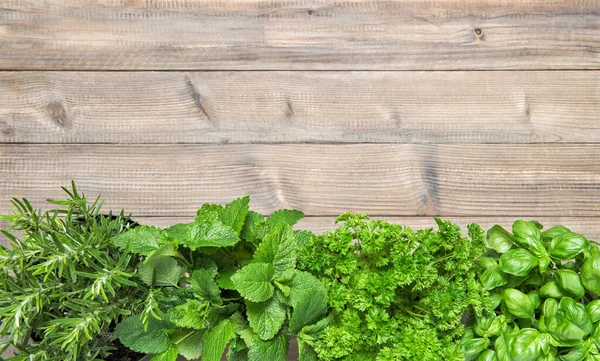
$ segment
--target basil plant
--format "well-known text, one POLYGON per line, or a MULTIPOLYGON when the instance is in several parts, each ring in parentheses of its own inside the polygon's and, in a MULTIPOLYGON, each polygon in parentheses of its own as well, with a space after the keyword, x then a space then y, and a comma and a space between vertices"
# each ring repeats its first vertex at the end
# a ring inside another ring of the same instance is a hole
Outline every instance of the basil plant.
POLYGON ((468 327, 462 343, 466 361, 550 361, 554 360, 571 361, 600 361, 600 251, 598 245, 562 226, 555 226, 543 232, 539 222, 518 220, 512 225, 512 234, 497 224, 487 232, 488 253, 478 261, 480 267, 479 276, 482 285, 490 292, 493 312, 480 317, 473 316, 467 323, 468 327))

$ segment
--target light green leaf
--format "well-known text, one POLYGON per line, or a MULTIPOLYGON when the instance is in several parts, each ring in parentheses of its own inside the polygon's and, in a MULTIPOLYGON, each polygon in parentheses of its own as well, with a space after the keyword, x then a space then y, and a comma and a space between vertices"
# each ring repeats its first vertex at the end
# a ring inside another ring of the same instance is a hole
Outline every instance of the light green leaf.
POLYGON ((465 361, 471 361, 476 360, 479 355, 485 350, 489 347, 489 340, 482 338, 474 338, 462 343, 462 347, 463 353, 465 357, 465 361))
POLYGON ((208 302, 204 302, 192 299, 188 299, 184 304, 169 308, 167 313, 169 320, 179 327, 200 330, 206 328, 208 324, 207 318, 209 314, 209 308, 210 306, 208 302))
POLYGON ((591 320, 594 324, 600 321, 600 300, 594 300, 587 304, 586 308, 591 320))
POLYGON ((557 260, 564 261, 572 259, 587 248, 588 242, 586 238, 576 233, 568 232, 569 233, 564 233, 552 240, 549 247, 549 253, 552 258, 557 260))
POLYGON ((518 249, 514 249, 507 252, 502 255, 499 260, 500 267, 503 272, 511 274, 517 276, 523 277, 528 275, 530 271, 538 265, 538 259, 532 253, 525 249, 520 248, 518 249))
POLYGON ((552 280, 546 283, 541 287, 539 291, 541 297, 549 297, 559 299, 565 296, 568 296, 567 292, 562 289, 557 283, 556 281, 552 280))
POLYGON ((248 359, 250 361, 286 361, 288 350, 289 336, 280 332, 276 337, 268 341, 264 341, 257 339, 249 346, 248 359))
POLYGON ((198 331, 186 331, 182 336, 182 337, 174 341, 178 348, 180 354, 188 360, 194 360, 200 358, 202 355, 202 351, 203 347, 202 342, 202 332, 198 331))
POLYGON ((221 213, 221 220, 224 225, 229 226, 237 233, 239 234, 244 226, 245 220, 249 210, 249 205, 250 197, 246 196, 235 200, 226 206, 221 213))
POLYGON ((507 274, 501 271, 500 268, 496 266, 497 267, 492 267, 485 270, 480 276, 480 280, 482 284, 486 290, 492 290, 492 289, 506 285, 508 283, 508 279, 507 274))
POLYGON ((120 341, 123 345, 134 351, 145 354, 166 352, 169 347, 169 336, 170 330, 165 322, 157 320, 153 318, 149 318, 148 323, 148 328, 144 332, 144 326, 140 316, 136 315, 125 319, 116 326, 116 331, 120 341))
POLYGON ((196 296, 203 300, 209 301, 214 305, 221 305, 222 301, 220 295, 220 290, 217 284, 214 279, 214 274, 210 270, 204 269, 196 269, 192 274, 190 278, 190 283, 192 291, 194 292, 196 296))
POLYGON ((316 277, 309 273, 297 271, 295 276, 289 285, 290 289, 290 301, 291 305, 294 309, 290 321, 290 329, 292 333, 296 333, 304 327, 313 323, 319 319, 327 310, 327 302, 328 298, 326 288, 316 277))
POLYGON ((188 231, 186 235, 186 239, 180 241, 182 245, 189 247, 193 250, 202 247, 227 247, 235 245, 240 240, 237 232, 232 228, 216 221, 211 222, 193 223, 188 227, 188 231))
POLYGON ((139 267, 138 272, 143 282, 150 286, 177 286, 185 271, 178 263, 176 260, 170 257, 160 256, 149 259, 139 267))
POLYGON ((534 320, 534 312, 535 310, 534 305, 530 298, 525 294, 518 290, 514 289, 506 289, 504 299, 506 305, 510 313, 520 318, 525 318, 529 319, 534 320))
POLYGON ((600 296, 600 256, 596 255, 597 256, 590 257, 586 259, 580 271, 581 282, 584 287, 589 291, 593 293, 597 296, 600 296))
POLYGON ((262 340, 266 341, 271 339, 278 333, 286 319, 286 313, 287 307, 279 302, 278 298, 274 297, 269 300, 257 303, 246 301, 247 313, 249 323, 252 329, 262 340))
POLYGON ((141 255, 146 256, 160 248, 164 244, 168 242, 166 233, 161 229, 149 226, 140 226, 129 230, 116 236, 111 239, 112 243, 125 251, 141 255))
POLYGON ((294 234, 290 226, 284 223, 280 223, 269 231, 262 242, 259 246, 254 255, 254 262, 273 263, 275 267, 276 274, 280 274, 286 270, 295 268, 296 262, 296 244, 294 234))
POLYGON ((231 278, 237 291, 246 299, 252 302, 262 302, 267 300, 273 296, 274 291, 274 287, 271 282, 275 275, 275 270, 273 265, 269 263, 252 263, 245 266, 234 275, 231 278))
POLYGON ((477 361, 497 361, 496 355, 495 351, 488 349, 481 353, 477 359, 477 361))
POLYGON ((229 319, 225 319, 213 328, 205 332, 202 338, 203 349, 202 353, 202 361, 220 361, 223 354, 229 342, 235 333, 235 323, 229 319))
POLYGON ((296 242, 298 247, 300 247, 306 244, 312 239, 316 236, 310 231, 302 230, 298 230, 294 232, 295 234, 296 242))
POLYGON ((540 340, 541 333, 535 329, 527 328, 513 333, 509 342, 509 352, 513 361, 537 361, 541 354, 542 354, 540 340))
POLYGON ((551 228, 541 233, 542 240, 546 242, 551 242, 554 238, 559 236, 565 233, 571 232, 569 229, 563 226, 558 225, 551 228))
POLYGON ((259 228, 262 228, 261 225, 265 225, 266 228, 266 222, 263 216, 258 213, 253 211, 249 211, 247 216, 243 227, 241 233, 241 237, 252 244, 257 245, 260 243, 259 240, 262 240, 262 231, 259 232, 259 228))
POLYGON ((487 231, 487 241, 489 246, 497 252, 501 254, 507 252, 512 248, 513 244, 513 235, 507 231, 499 225, 495 225, 487 231))
POLYGON ((279 224, 282 223, 289 225, 290 227, 295 225, 298 221, 305 217, 302 211, 296 210, 287 210, 283 209, 277 211, 273 213, 268 217, 267 222, 270 228, 273 228, 279 224))
POLYGON ((187 223, 183 224, 176 224, 169 227, 164 231, 167 233, 168 237, 174 240, 178 243, 181 243, 185 241, 188 235, 189 227, 193 224, 191 223, 187 223))
POLYGON ((173 345, 172 345, 164 352, 152 355, 150 361, 176 361, 179 354, 179 351, 177 347, 173 345))
POLYGON ((538 251, 545 250, 541 241, 541 234, 539 229, 535 223, 529 222, 521 220, 517 220, 513 225, 512 229, 514 236, 514 241, 522 247, 526 248, 533 252, 538 251))
POLYGON ((200 209, 198 209, 197 213, 195 218, 196 222, 202 223, 203 222, 212 222, 219 221, 222 213, 224 209, 221 205, 215 204, 203 204, 200 209))
POLYGON ((554 276, 555 274, 557 284, 564 290, 575 296, 575 298, 581 298, 585 295, 585 290, 580 281, 579 275, 575 271, 567 269, 560 269, 555 271, 554 276))

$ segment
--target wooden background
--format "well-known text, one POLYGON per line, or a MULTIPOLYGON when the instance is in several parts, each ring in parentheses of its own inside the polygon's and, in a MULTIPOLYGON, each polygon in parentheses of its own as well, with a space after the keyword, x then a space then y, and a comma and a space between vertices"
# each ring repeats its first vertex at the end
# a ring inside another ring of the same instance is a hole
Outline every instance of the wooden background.
POLYGON ((0 0, 0 213, 10 212, 10 197, 27 197, 40 207, 44 198, 62 196, 59 187, 73 179, 89 197, 102 193, 108 209, 124 208, 145 222, 166 225, 191 219, 202 202, 225 202, 250 193, 253 208, 266 214, 283 207, 300 209, 309 216, 299 226, 321 231, 332 228, 335 215, 352 209, 417 227, 434 225, 431 216, 442 216, 463 224, 478 222, 487 227, 497 222, 508 226, 517 218, 536 219, 548 225, 563 224, 593 239, 600 238, 600 0, 406 0, 372 1, 297 0, 279 1, 233 0, 0 0))

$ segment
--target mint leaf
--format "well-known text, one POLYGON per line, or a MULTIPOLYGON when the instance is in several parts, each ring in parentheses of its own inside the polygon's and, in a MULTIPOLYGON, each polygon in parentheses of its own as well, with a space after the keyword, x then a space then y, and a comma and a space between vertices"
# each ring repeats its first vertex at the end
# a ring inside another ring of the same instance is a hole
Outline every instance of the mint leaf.
POLYGON ((281 223, 286 224, 290 226, 294 226, 298 221, 305 217, 304 216, 303 212, 296 210, 288 210, 282 209, 284 210, 279 210, 271 214, 267 220, 268 225, 272 228, 281 223))
POLYGON ((220 205, 214 204, 203 204, 197 212, 195 219, 198 222, 206 222, 215 221, 219 221, 224 208, 220 205))
POLYGON ((328 297, 326 288, 316 277, 309 273, 297 271, 296 275, 290 284, 290 303, 294 309, 290 321, 290 329, 292 333, 296 333, 301 330, 304 326, 312 324, 319 319, 319 317, 327 311, 327 307, 328 297))
POLYGON ((264 341, 257 339, 249 346, 248 359, 250 361, 286 361, 288 350, 289 336, 281 333, 270 341, 264 341))
POLYGON ((150 361, 176 361, 179 354, 179 349, 175 346, 171 345, 166 351, 158 354, 154 354, 151 358, 150 361))
POLYGON ((220 290, 214 279, 214 274, 210 270, 204 269, 198 269, 193 272, 190 279, 191 288, 196 295, 200 298, 204 300, 209 301, 215 305, 221 305, 222 301, 220 295, 220 290))
POLYGON ((146 256, 160 248, 160 246, 168 241, 166 234, 164 231, 158 228, 149 226, 140 226, 120 234, 112 238, 112 243, 123 250, 140 255, 146 256))
POLYGON ((184 224, 176 224, 169 227, 165 230, 165 231, 170 238, 174 240, 178 243, 182 243, 187 237, 189 227, 193 224, 191 223, 186 223, 184 224))
POLYGON ((202 355, 202 333, 198 331, 188 331, 180 338, 174 341, 175 345, 176 344, 180 354, 188 360, 194 360, 200 358, 202 355))
POLYGON ((119 339, 122 344, 132 350, 140 353, 149 354, 161 353, 167 351, 169 347, 169 336, 170 330, 165 322, 157 320, 153 318, 149 318, 147 331, 144 331, 144 327, 140 315, 135 315, 125 319, 116 326, 116 331, 119 339))
POLYGON ((311 239, 315 237, 315 235, 310 231, 303 230, 299 230, 294 232, 295 234, 297 246, 300 247, 308 243, 311 239))
POLYGON ((209 222, 203 222, 201 223, 195 222, 189 225, 185 239, 179 241, 181 244, 190 248, 193 250, 200 247, 226 247, 235 245, 240 240, 237 232, 230 227, 223 224, 217 221, 213 221, 209 222))
POLYGON ((223 289, 230 290, 235 290, 235 286, 231 278, 238 270, 238 268, 234 266, 230 266, 223 269, 219 274, 216 279, 216 281, 219 287, 223 289))
POLYGON ((281 329, 286 318, 286 311, 287 307, 280 302, 275 296, 273 299, 258 303, 247 301, 246 304, 246 308, 249 324, 253 331, 263 340, 270 340, 281 329))
POLYGON ((275 275, 275 270, 273 264, 261 263, 252 263, 245 266, 234 275, 231 278, 238 292, 246 299, 252 302, 262 302, 272 297, 274 292, 274 287, 271 282, 275 275))
POLYGON ((185 303, 169 309, 167 313, 169 320, 179 327, 200 330, 206 328, 208 324, 207 318, 209 314, 209 306, 208 302, 203 302, 198 300, 188 299, 185 303))
POLYGON ((231 227, 236 233, 240 233, 244 225, 245 220, 249 210, 250 197, 247 196, 242 198, 237 199, 227 205, 221 213, 221 220, 223 224, 231 227))
POLYGON ((273 263, 277 274, 279 274, 290 268, 295 268, 296 262, 296 244, 294 234, 290 226, 286 224, 282 223, 269 231, 262 242, 259 246, 254 255, 254 262, 273 263))
POLYGON ((242 229, 241 233, 241 237, 247 241, 256 245, 260 244, 259 239, 262 239, 262 236, 259 236, 261 233, 259 229, 261 225, 266 225, 264 217, 258 213, 253 211, 249 211, 246 218, 245 223, 242 229))
POLYGON ((170 257, 160 256, 158 257, 150 258, 140 266, 138 272, 143 282, 150 286, 177 286, 181 277, 182 277, 185 271, 177 262, 176 260, 170 257))
POLYGON ((234 335, 235 331, 235 323, 229 319, 225 319, 213 328, 208 330, 204 335, 202 339, 203 349, 202 361, 220 361, 228 343, 234 335))

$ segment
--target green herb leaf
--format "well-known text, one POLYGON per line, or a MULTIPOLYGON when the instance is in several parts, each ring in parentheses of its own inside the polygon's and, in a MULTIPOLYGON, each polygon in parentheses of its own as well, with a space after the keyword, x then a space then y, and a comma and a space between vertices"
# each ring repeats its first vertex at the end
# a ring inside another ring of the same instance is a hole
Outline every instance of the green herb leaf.
POLYGON ((200 358, 202 355, 203 346, 202 341, 202 332, 196 331, 188 332, 183 337, 179 339, 175 342, 180 354, 188 360, 194 360, 200 358))
POLYGON ((202 340, 203 347, 202 356, 202 361, 220 361, 223 354, 229 342, 235 333, 235 323, 229 319, 225 319, 215 326, 204 333, 202 340))
POLYGON ((288 335, 281 333, 274 338, 268 341, 263 341, 259 339, 255 340, 254 343, 249 346, 248 359, 250 361, 285 361, 287 358, 289 339, 288 335))
POLYGON ((183 304, 170 308, 167 313, 170 321, 179 327, 188 328, 199 330, 206 328, 209 324, 207 319, 209 314, 209 306, 208 302, 204 302, 192 299, 187 299, 183 304))
POLYGON ((217 284, 214 279, 214 274, 210 270, 204 269, 198 269, 192 272, 190 279, 190 283, 192 291, 201 299, 211 302, 214 305, 221 305, 222 303, 219 286, 217 284))
POLYGON ((269 231, 262 242, 259 246, 254 255, 254 262, 271 263, 275 266, 276 274, 280 274, 286 270, 295 268, 296 262, 296 244, 294 234, 290 226, 284 223, 280 223, 269 231))
POLYGON ((541 348, 541 335, 539 331, 535 329, 527 328, 518 331, 511 335, 511 339, 509 345, 509 353, 513 360, 526 361, 537 361, 542 353, 541 348))
POLYGON ((140 315, 135 315, 125 319, 116 326, 116 331, 120 341, 123 345, 134 351, 142 353, 151 354, 159 353, 167 351, 169 347, 169 336, 170 330, 165 322, 150 318, 147 330, 145 331, 140 315))
POLYGON ((580 281, 579 275, 575 271, 567 269, 560 269, 555 271, 554 275, 555 275, 557 283, 563 290, 573 295, 577 298, 581 298, 585 295, 585 290, 580 281))
POLYGON ((148 226, 140 226, 120 234, 112 238, 112 243, 125 251, 141 255, 146 256, 160 248, 164 244, 168 242, 168 240, 165 232, 159 228, 148 226))
POLYGON ((146 262, 141 265, 138 271, 141 279, 149 286, 177 286, 181 278, 185 272, 184 268, 182 268, 174 258, 161 256, 148 259, 146 262))
POLYGON ((234 275, 231 278, 237 291, 246 299, 252 302, 262 302, 267 300, 273 296, 274 292, 274 287, 271 282, 275 276, 275 269, 273 265, 269 263, 252 263, 245 266, 234 275))
POLYGON ((224 225, 229 226, 237 233, 239 234, 244 226, 245 220, 249 210, 250 197, 246 196, 235 200, 226 206, 221 213, 221 220, 224 225))
POLYGON ((290 319, 290 330, 294 333, 299 332, 303 327, 311 324, 318 320, 327 310, 327 304, 328 298, 327 291, 323 284, 314 276, 310 273, 297 271, 293 279, 290 284, 290 302, 294 310, 290 319))
POLYGON ((271 214, 267 220, 267 224, 269 225, 269 228, 273 228, 281 223, 286 224, 291 227, 295 225, 298 221, 305 217, 302 211, 296 210, 288 210, 282 209, 284 210, 279 210, 271 214))
POLYGON ((502 255, 499 260, 500 267, 503 272, 522 277, 528 275, 530 271, 538 265, 538 259, 532 253, 525 249, 520 248, 518 249, 510 250, 502 255))
POLYGON ((492 290, 492 289, 506 285, 508 282, 508 278, 506 273, 502 272, 499 267, 495 266, 497 267, 492 267, 485 270, 480 276, 480 280, 483 286, 487 290, 492 290))
POLYGON ((514 240, 513 239, 513 235, 507 231, 502 227, 498 225, 495 225, 487 231, 487 242, 490 247, 499 253, 503 253, 508 252, 512 248, 514 240))
POLYGON ((511 314, 520 318, 525 318, 529 319, 534 320, 534 316, 535 308, 533 303, 529 297, 525 294, 518 290, 514 289, 506 289, 504 299, 506 305, 511 314))
POLYGON ((596 295, 596 296, 600 296, 600 256, 596 255, 597 256, 590 257, 585 260, 581 269, 581 282, 584 287, 589 291, 596 295))
POLYGON ((262 340, 266 341, 272 339, 281 329, 285 321, 287 308, 275 296, 269 300, 257 303, 246 301, 248 320, 251 328, 262 340))
POLYGON ((179 354, 179 351, 177 347, 173 345, 171 345, 167 350, 161 353, 155 354, 151 357, 150 361, 176 361, 179 354))
POLYGON ((552 258, 557 260, 564 261, 572 259, 587 248, 588 242, 586 238, 576 233, 568 232, 569 233, 564 233, 557 237, 552 240, 549 247, 549 253, 552 258))
POLYGON ((204 222, 201 223, 195 222, 189 225, 185 240, 180 240, 180 243, 194 250, 194 249, 202 247, 226 247, 233 246, 240 241, 238 233, 232 228, 216 221, 204 222))

